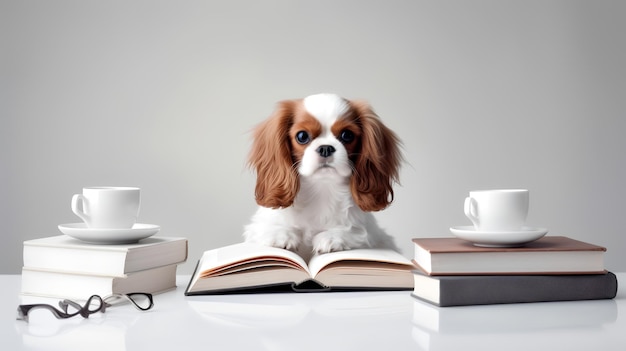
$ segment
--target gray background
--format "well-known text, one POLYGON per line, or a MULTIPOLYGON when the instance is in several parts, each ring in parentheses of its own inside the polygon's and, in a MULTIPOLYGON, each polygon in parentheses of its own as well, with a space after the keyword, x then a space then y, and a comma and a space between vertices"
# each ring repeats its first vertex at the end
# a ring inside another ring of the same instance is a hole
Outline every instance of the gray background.
POLYGON ((381 117, 403 140, 406 159, 393 206, 377 215, 382 225, 396 238, 406 256, 412 256, 411 237, 450 236, 449 226, 470 224, 462 212, 463 201, 469 190, 520 186, 531 190, 529 225, 549 228, 550 234, 569 236, 608 247, 607 268, 626 272, 625 191, 626 31, 626 1, 70 1, 0 1, 0 234, 0 273, 20 273, 22 240, 59 234, 57 224, 79 222, 70 209, 71 196, 89 185, 122 185, 142 187, 141 223, 161 224, 161 234, 189 238, 189 261, 178 270, 189 274, 203 250, 241 241, 242 228, 256 208, 253 197, 254 174, 245 167, 251 128, 269 115, 278 101, 326 91, 368 100, 381 117))

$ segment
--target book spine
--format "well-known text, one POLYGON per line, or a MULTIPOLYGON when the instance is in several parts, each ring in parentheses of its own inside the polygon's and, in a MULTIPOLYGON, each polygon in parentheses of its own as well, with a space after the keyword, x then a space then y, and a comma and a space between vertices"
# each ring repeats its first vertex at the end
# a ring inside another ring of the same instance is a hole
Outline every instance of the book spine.
POLYGON ((617 291, 617 278, 613 273, 607 272, 606 274, 586 275, 566 275, 556 276, 552 275, 520 276, 483 276, 442 278, 440 282, 440 307, 451 306, 538 302, 607 299, 615 298, 617 291))
POLYGON ((177 264, 131 273, 124 277, 77 274, 58 272, 37 270, 22 268, 21 294, 26 295, 77 299, 78 301, 94 294, 104 296, 114 293, 129 293, 134 292, 157 293, 176 287, 176 276, 177 264))
POLYGON ((76 249, 61 247, 35 246, 25 245, 23 249, 23 266, 30 269, 54 271, 81 274, 93 274, 120 277, 124 277, 127 257, 127 252, 121 250, 101 251, 76 249))

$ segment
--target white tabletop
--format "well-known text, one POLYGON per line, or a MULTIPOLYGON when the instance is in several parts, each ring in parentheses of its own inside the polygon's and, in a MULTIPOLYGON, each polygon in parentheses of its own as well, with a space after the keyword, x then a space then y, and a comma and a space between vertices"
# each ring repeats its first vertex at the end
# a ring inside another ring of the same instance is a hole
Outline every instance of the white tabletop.
MULTIPOLYGON (((189 276, 178 276, 178 289, 155 296, 155 307, 149 312, 140 312, 127 305, 114 307, 85 319, 78 317, 59 321, 47 314, 33 316, 30 323, 15 320, 16 308, 19 303, 20 275, 0 275, 0 338, 3 350, 173 350, 183 347, 188 350, 472 350, 626 350, 626 291, 622 286, 614 300, 563 302, 438 308, 414 299, 406 292, 310 293, 185 297, 183 293, 189 276)), ((625 281, 626 273, 619 273, 617 281, 625 281)))

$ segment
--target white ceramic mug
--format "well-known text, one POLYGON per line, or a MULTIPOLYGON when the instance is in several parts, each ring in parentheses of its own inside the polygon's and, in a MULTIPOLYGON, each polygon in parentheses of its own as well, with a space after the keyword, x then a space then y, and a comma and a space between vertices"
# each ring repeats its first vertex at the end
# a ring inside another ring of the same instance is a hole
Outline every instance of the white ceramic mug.
POLYGON ((113 229, 132 228, 136 221, 139 213, 140 205, 140 189, 135 187, 84 187, 82 194, 73 195, 71 203, 71 207, 73 212, 84 221, 88 228, 100 228, 113 229), (82 206, 78 205, 82 202, 82 206))
POLYGON ((529 191, 525 189, 502 189, 500 190, 487 190, 471 191, 469 195, 465 200, 464 209, 465 214, 472 222, 476 230, 489 232, 510 231, 518 231, 522 229, 526 221, 529 207, 529 191))

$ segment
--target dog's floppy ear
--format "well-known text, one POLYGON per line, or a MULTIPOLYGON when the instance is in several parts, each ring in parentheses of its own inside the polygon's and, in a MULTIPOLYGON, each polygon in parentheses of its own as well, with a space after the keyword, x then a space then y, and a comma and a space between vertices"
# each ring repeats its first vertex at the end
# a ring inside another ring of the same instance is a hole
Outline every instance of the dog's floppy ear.
POLYGON ((399 181, 399 170, 402 159, 399 140, 395 133, 385 126, 367 103, 363 102, 350 102, 358 116, 357 120, 362 128, 360 151, 354 162, 355 170, 351 179, 351 190, 354 201, 363 211, 376 211, 385 209, 394 199, 393 183, 399 181))
POLYGON ((291 146, 289 138, 289 130, 293 122, 293 116, 296 102, 291 100, 280 102, 275 112, 266 120, 256 127, 254 131, 252 148, 249 155, 248 165, 256 171, 257 175, 255 194, 257 204, 274 209, 288 207, 292 205, 299 188, 299 180, 293 165, 291 146))

